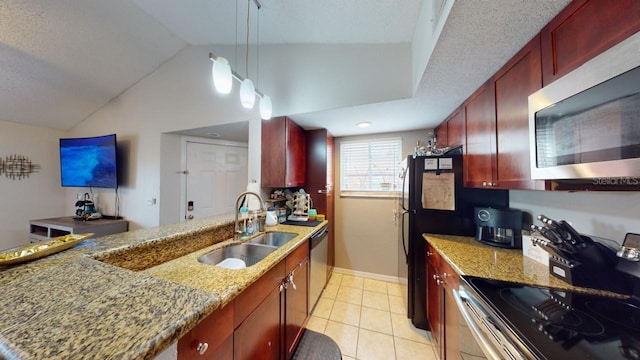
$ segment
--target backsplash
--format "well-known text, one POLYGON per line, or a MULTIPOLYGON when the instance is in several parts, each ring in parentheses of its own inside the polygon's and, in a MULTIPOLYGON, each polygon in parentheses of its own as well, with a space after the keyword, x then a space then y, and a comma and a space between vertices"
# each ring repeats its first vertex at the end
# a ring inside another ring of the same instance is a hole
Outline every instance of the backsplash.
POLYGON ((543 214, 555 219, 563 219, 569 222, 581 233, 613 240, 617 243, 621 244, 627 232, 640 233, 640 192, 572 192, 550 191, 521 191, 511 190, 510 195, 510 207, 522 210, 531 214, 534 218, 538 215, 543 214))

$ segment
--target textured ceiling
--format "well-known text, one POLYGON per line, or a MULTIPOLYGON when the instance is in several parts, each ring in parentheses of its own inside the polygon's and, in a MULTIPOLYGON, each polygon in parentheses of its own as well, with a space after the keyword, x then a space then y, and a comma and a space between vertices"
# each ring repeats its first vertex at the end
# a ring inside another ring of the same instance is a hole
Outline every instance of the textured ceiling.
MULTIPOLYGON (((2 0, 0 7, 0 119, 60 129, 69 129, 86 118, 190 44, 236 44, 243 39, 247 2, 226 0, 81 0, 2 0)), ((364 133, 423 129, 435 125, 499 68, 567 4, 570 0, 456 0, 414 98, 310 113, 289 114, 305 128, 326 127, 337 136, 364 133), (374 122, 370 128, 364 131, 353 125, 364 120, 374 122)), ((433 0, 262 0, 263 7, 260 11, 260 44, 369 44, 408 43, 412 41, 421 4, 433 0)), ((252 7, 252 18, 257 12, 252 7)))

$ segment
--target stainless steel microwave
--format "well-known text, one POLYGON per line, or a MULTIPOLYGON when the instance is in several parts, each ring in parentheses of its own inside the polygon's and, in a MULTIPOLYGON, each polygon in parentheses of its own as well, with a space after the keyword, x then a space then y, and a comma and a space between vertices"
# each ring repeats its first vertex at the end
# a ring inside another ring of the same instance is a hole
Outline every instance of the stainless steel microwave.
POLYGON ((529 128, 531 155, 531 173, 533 179, 562 179, 617 178, 640 179, 640 36, 639 32, 554 82, 529 96, 529 128))

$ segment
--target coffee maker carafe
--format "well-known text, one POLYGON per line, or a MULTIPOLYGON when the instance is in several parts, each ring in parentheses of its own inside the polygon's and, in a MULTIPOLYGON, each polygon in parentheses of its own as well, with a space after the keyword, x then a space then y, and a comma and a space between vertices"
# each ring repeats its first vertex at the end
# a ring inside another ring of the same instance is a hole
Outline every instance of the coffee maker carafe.
POLYGON ((522 226, 523 214, 521 210, 513 209, 496 209, 488 207, 486 208, 474 208, 474 221, 477 226, 476 239, 477 240, 486 244, 506 248, 522 248, 522 226))

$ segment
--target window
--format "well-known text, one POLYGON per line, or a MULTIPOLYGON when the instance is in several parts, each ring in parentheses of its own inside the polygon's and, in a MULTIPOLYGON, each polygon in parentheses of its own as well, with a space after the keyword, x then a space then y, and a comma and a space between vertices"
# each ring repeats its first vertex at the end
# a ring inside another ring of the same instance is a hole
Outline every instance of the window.
POLYGON ((402 158, 402 142, 400 138, 360 141, 343 141, 340 146, 340 185, 341 195, 390 195, 400 190, 401 185, 399 177, 400 165, 402 158))

